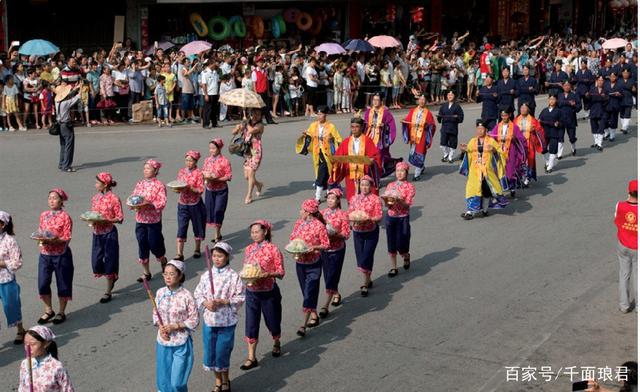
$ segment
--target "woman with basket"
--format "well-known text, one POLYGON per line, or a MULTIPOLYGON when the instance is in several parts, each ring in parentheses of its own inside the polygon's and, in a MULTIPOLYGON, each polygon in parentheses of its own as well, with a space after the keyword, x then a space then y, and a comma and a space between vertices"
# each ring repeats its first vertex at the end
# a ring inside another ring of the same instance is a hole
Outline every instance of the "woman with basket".
POLYGON ((195 247, 193 258, 197 259, 201 257, 201 243, 205 236, 206 218, 206 210, 201 196, 204 191, 204 180, 202 171, 197 167, 197 163, 201 156, 200 152, 193 150, 188 150, 185 155, 185 166, 178 171, 177 180, 185 187, 173 189, 180 194, 178 204, 177 216, 178 226, 176 243, 177 253, 174 259, 184 261, 184 244, 186 240, 189 222, 191 222, 193 231, 195 238, 195 247))
POLYGON ((293 254, 296 262, 296 271, 303 297, 303 325, 297 330, 297 336, 305 337, 307 327, 315 327, 319 325, 319 317, 316 311, 318 300, 322 263, 320 259, 320 251, 327 250, 330 244, 325 221, 319 210, 319 202, 313 198, 303 201, 300 212, 300 217, 296 222, 290 237, 291 242, 287 247, 287 251, 293 254), (304 243, 303 250, 295 249, 295 241, 304 243))
POLYGON ((248 345, 248 355, 247 359, 240 368, 245 371, 259 366, 256 357, 256 349, 258 341, 261 312, 264 317, 265 323, 273 338, 274 342, 271 355, 278 358, 281 354, 280 335, 281 335, 282 299, 279 288, 274 278, 282 279, 285 274, 282 254, 275 244, 271 243, 271 224, 265 220, 259 220, 254 222, 249 226, 251 238, 254 243, 245 248, 241 277, 247 281, 245 307, 246 311, 245 324, 245 340, 248 345))
POLYGON ((398 162, 395 171, 396 180, 388 185, 382 197, 388 208, 386 220, 387 247, 391 263, 391 269, 388 274, 389 277, 394 277, 398 274, 397 263, 397 254, 399 253, 403 258, 404 263, 403 268, 407 271, 410 267, 410 257, 409 253, 411 232, 409 213, 415 194, 415 187, 407 180, 409 169, 408 163, 402 162, 398 162))
POLYGON ((241 135, 243 142, 248 146, 243 150, 244 164, 244 176, 248 183, 247 193, 245 197, 245 204, 250 204, 252 201, 252 194, 254 186, 256 189, 256 196, 260 197, 264 184, 256 179, 256 173, 260 165, 262 157, 262 143, 261 138, 264 131, 264 126, 262 123, 262 113, 260 109, 253 109, 251 113, 251 117, 249 121, 237 125, 233 131, 233 135, 241 135))
POLYGON ((214 227, 215 233, 212 242, 222 241, 221 229, 227 206, 229 192, 227 182, 232 179, 232 171, 230 163, 226 157, 222 155, 223 140, 219 138, 215 138, 209 142, 209 150, 211 155, 205 159, 204 165, 202 169, 206 185, 205 194, 206 224, 214 227))

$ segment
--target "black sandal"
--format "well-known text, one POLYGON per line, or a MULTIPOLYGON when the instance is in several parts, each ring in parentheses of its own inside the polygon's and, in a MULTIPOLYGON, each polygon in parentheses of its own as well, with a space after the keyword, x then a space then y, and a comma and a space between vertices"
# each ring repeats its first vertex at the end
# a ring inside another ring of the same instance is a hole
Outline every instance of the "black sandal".
POLYGON ((320 322, 319 318, 315 317, 317 318, 310 319, 310 320, 306 325, 307 327, 312 328, 317 327, 320 323, 320 322))
POLYGON ((53 318, 52 323, 57 325, 60 324, 61 324, 66 321, 66 315, 63 313, 59 313, 53 318))
POLYGON ((272 350, 272 357, 274 357, 276 358, 281 356, 281 346, 279 342, 275 343, 274 344, 272 350))
POLYGON ((340 294, 335 294, 331 303, 332 306, 336 307, 340 305, 342 299, 340 294))
POLYGON ((220 391, 223 392, 230 392, 231 390, 230 385, 230 381, 226 382, 228 383, 222 383, 220 387, 221 388, 220 391), (227 386, 226 390, 225 388, 224 390, 224 386, 227 386))
POLYGON ((394 277, 398 275, 398 269, 396 268, 392 268, 388 273, 388 277, 394 277))
POLYGON ((367 297, 368 295, 368 290, 367 286, 364 286, 364 285, 360 287, 360 292, 362 297, 367 297))
POLYGON ((212 391, 213 392, 221 392, 222 390, 222 386, 220 385, 216 385, 212 391))
POLYGON ((179 254, 175 256, 174 257, 173 259, 175 260, 184 261, 184 255, 179 255, 179 254))
POLYGON ((51 312, 46 312, 38 319, 37 323, 41 325, 47 324, 50 321, 55 317, 55 312, 53 311, 49 311, 51 312))
POLYGON ((258 366, 258 362, 257 359, 252 360, 248 359, 247 359, 244 364, 240 366, 240 369, 243 370, 249 370, 254 368, 258 366))
POLYGON ((299 328, 296 333, 298 336, 303 337, 306 335, 306 328, 307 327, 303 326, 299 328))
POLYGON ((367 288, 372 288, 373 286, 373 281, 370 280, 367 286, 367 288))
POLYGON ((105 293, 99 301, 99 302, 103 304, 106 303, 110 302, 112 298, 112 294, 108 293, 105 293))
POLYGON ((329 311, 328 308, 324 307, 323 306, 320 310, 319 314, 320 318, 325 318, 329 315, 329 311))
POLYGON ((152 279, 152 275, 150 274, 144 274, 138 278, 137 281, 139 283, 141 283, 146 280, 147 281, 153 280, 152 279))
POLYGON ((196 252, 195 250, 192 257, 195 259, 199 259, 201 257, 201 253, 198 249, 196 252))
POLYGON ((403 267, 405 270, 409 270, 411 265, 410 258, 409 254, 404 257, 404 263, 403 267))
POLYGON ((21 331, 17 332, 16 336, 13 342, 15 346, 16 345, 19 345, 24 343, 24 339, 26 332, 24 329, 23 331, 21 331))

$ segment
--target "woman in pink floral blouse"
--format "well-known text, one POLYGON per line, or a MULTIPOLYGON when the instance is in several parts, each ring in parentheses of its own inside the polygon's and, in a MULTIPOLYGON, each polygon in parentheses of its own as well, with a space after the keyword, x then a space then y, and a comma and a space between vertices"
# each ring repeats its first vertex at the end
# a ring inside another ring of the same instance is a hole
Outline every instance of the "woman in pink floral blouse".
POLYGON ((124 218, 120 198, 111 189, 117 185, 117 183, 109 172, 101 172, 96 177, 95 187, 98 193, 92 198, 91 205, 91 211, 99 213, 104 220, 92 224, 93 231, 92 250, 92 268, 95 277, 106 277, 107 281, 107 288, 105 293, 99 303, 106 303, 110 301, 112 297, 112 291, 116 280, 118 280, 119 266, 119 244, 118 233, 115 223, 122 223, 124 218))
POLYGON ((54 188, 49 192, 48 199, 49 210, 42 212, 40 216, 39 233, 49 232, 52 238, 41 241, 38 272, 38 280, 39 294, 45 306, 45 311, 38 321, 38 324, 45 324, 52 320, 54 324, 63 323, 66 319, 65 310, 68 302, 72 297, 72 289, 74 269, 72 253, 69 246, 72 230, 72 220, 68 213, 63 209, 64 202, 69 198, 62 188, 54 188), (59 311, 56 315, 52 308, 51 291, 51 281, 54 273, 56 277, 56 283, 59 302, 59 311))
POLYGON ((375 251, 379 238, 379 228, 378 224, 382 217, 382 204, 380 198, 371 191, 374 186, 374 180, 370 176, 366 175, 360 179, 360 193, 352 197, 349 204, 349 214, 357 211, 365 213, 368 219, 361 221, 353 222, 352 226, 355 252, 357 261, 358 269, 363 273, 364 279, 364 283, 360 288, 362 297, 368 296, 368 289, 372 287, 371 273, 373 268, 375 251))
POLYGON ((21 361, 18 392, 74 392, 75 390, 65 366, 58 359, 58 351, 54 333, 47 327, 38 325, 30 328, 25 335, 25 346, 29 346, 31 353, 31 372, 32 376, 30 376, 28 358, 21 361))
POLYGON ((264 277, 256 280, 253 284, 247 286, 245 308, 246 312, 245 323, 245 340, 248 345, 248 357, 240 369, 247 370, 259 366, 256 357, 256 349, 258 341, 261 312, 264 317, 265 323, 275 341, 272 350, 272 356, 277 357, 281 356, 280 342, 282 311, 281 296, 279 288, 275 281, 276 277, 281 280, 285 274, 282 252, 271 242, 271 224, 265 220, 259 220, 252 223, 249 228, 252 239, 254 243, 245 248, 243 264, 251 264, 259 266, 264 277))
POLYGON ((136 225, 135 232, 138 245, 139 263, 143 266, 144 274, 137 280, 141 283, 144 279, 151 280, 152 276, 150 272, 149 263, 149 257, 151 252, 160 263, 163 269, 167 261, 165 255, 166 251, 162 229, 162 212, 166 205, 166 189, 164 184, 156 178, 162 164, 156 160, 150 159, 145 163, 143 171, 144 179, 139 181, 136 185, 131 196, 143 196, 143 202, 134 207, 130 206, 131 209, 136 211, 136 225))
POLYGON ((185 280, 185 266, 183 262, 178 260, 170 260, 164 269, 163 275, 166 286, 158 290, 155 297, 159 319, 155 311, 153 315, 153 324, 159 327, 156 340, 156 382, 158 391, 165 392, 178 392, 187 391, 188 380, 193 366, 193 346, 191 334, 197 327, 199 323, 198 309, 192 293, 181 285, 185 280))
POLYGON ((203 348, 204 352, 203 367, 206 371, 213 371, 215 375, 215 384, 214 391, 230 391, 229 370, 231 353, 233 349, 236 324, 238 320, 238 312, 245 300, 245 292, 244 285, 238 274, 229 265, 230 255, 233 249, 226 242, 218 241, 210 252, 213 263, 212 269, 201 275, 199 283, 194 292, 197 305, 203 313, 203 348))
POLYGON ((204 190, 204 180, 202 171, 197 167, 197 163, 200 158, 200 152, 193 150, 189 150, 185 155, 185 167, 180 169, 177 176, 177 180, 182 181, 187 184, 186 188, 180 192, 178 204, 177 215, 178 227, 176 244, 177 250, 177 254, 173 259, 180 260, 184 260, 183 252, 188 230, 189 222, 191 222, 195 240, 195 247, 193 258, 201 258, 201 243, 205 236, 205 227, 206 212, 202 197, 204 190))
POLYGON ((327 297, 325 304, 320 310, 319 314, 321 318, 325 318, 329 314, 328 305, 339 306, 341 302, 341 296, 338 290, 338 286, 345 256, 346 248, 346 241, 350 236, 351 231, 347 212, 341 209, 340 200, 342 196, 342 191, 338 188, 332 188, 327 193, 327 208, 321 212, 325 220, 330 243, 329 248, 321 252, 322 266, 327 297))
POLYGON ((11 216, 6 212, 0 210, 0 298, 7 321, 8 327, 17 327, 18 332, 13 344, 22 344, 25 333, 22 322, 21 304, 20 297, 20 287, 17 282, 15 276, 15 272, 22 267, 22 257, 21 250, 16 240, 11 216))
POLYGON ((251 118, 247 123, 239 124, 234 128, 233 135, 241 133, 245 142, 250 144, 250 149, 244 157, 244 176, 248 183, 247 193, 245 197, 245 204, 252 203, 252 196, 253 188, 256 187, 256 196, 260 197, 264 184, 256 179, 256 173, 260 165, 262 158, 262 143, 261 139, 264 131, 264 127, 262 123, 262 113, 260 109, 254 109, 251 114, 251 118))
POLYGON ((410 267, 410 256, 409 252, 411 232, 409 215, 409 211, 415 195, 415 187, 407 179, 409 169, 409 165, 405 162, 400 162, 396 164, 395 172, 396 180, 388 185, 384 194, 393 196, 392 198, 388 198, 386 203, 388 208, 386 222, 387 247, 391 263, 391 269, 388 274, 389 278, 398 275, 397 262, 397 256, 398 252, 402 256, 404 261, 403 268, 407 271, 410 267))
POLYGON ((309 251, 309 252, 296 256, 296 271, 299 283, 303 296, 303 325, 297 330, 297 335, 301 337, 306 336, 306 327, 314 327, 319 325, 319 319, 316 311, 318 299, 320 282, 320 278, 322 271, 322 263, 320 259, 320 252, 329 248, 330 244, 325 221, 322 215, 319 211, 319 202, 313 198, 303 201, 300 212, 300 217, 296 222, 290 236, 290 240, 300 239, 304 241, 309 251))
POLYGON ((206 185, 205 194, 206 220, 207 226, 212 226, 215 231, 212 241, 218 241, 222 240, 221 230, 228 202, 228 187, 227 182, 232 179, 232 171, 230 163, 226 157, 222 155, 223 140, 219 138, 215 138, 209 142, 209 150, 211 155, 206 158, 202 169, 206 185))

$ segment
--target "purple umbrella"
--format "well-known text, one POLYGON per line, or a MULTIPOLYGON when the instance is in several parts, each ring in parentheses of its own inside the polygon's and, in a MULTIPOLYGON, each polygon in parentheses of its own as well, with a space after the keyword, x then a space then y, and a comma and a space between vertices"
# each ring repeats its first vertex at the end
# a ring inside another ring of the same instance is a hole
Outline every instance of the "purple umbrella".
POLYGON ((346 51, 343 47, 336 43, 324 43, 320 45, 315 47, 314 50, 317 52, 324 52, 328 54, 326 55, 332 55, 346 53, 346 51))
POLYGON ((199 54, 208 50, 211 49, 212 45, 211 43, 204 41, 193 41, 183 46, 180 50, 184 52, 186 56, 195 55, 199 54))
POLYGON ((163 41, 158 43, 157 47, 151 46, 145 51, 145 55, 150 55, 154 54, 157 49, 161 49, 164 51, 166 51, 171 48, 175 46, 172 42, 167 41, 163 41))

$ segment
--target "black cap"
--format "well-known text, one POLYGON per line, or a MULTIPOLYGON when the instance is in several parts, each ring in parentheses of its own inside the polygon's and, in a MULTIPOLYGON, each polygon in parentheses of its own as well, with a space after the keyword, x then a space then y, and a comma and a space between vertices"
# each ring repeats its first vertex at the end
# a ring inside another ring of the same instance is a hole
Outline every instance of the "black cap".
POLYGON ((351 125, 352 124, 358 124, 362 126, 364 126, 364 120, 362 118, 358 117, 355 117, 350 120, 351 125))
POLYGON ((483 126, 481 127, 487 128, 487 126, 485 122, 481 119, 477 119, 476 122, 476 127, 479 126, 483 126))
POLYGON ((509 107, 508 109, 502 109, 500 112, 501 116, 502 114, 511 115, 512 111, 509 107))
POLYGON ((317 112, 319 113, 328 114, 329 112, 329 108, 325 105, 321 105, 317 107, 317 112))

